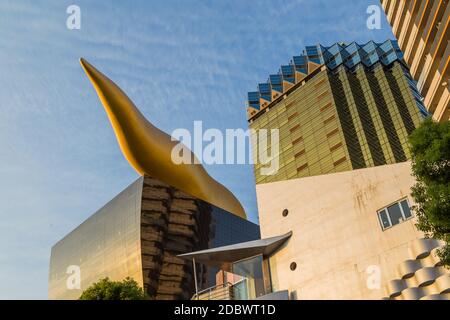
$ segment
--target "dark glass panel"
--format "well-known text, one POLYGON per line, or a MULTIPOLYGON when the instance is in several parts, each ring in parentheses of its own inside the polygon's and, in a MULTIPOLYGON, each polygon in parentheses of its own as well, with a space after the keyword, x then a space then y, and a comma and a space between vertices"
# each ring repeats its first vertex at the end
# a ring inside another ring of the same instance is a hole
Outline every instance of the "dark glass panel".
POLYGON ((391 225, 388 218, 386 210, 385 209, 379 212, 380 223, 383 230, 384 229, 385 229, 391 226, 391 225))
POLYGON ((392 225, 395 225, 400 223, 403 219, 400 208, 398 203, 395 203, 387 208, 392 225))
POLYGON ((401 204, 403 211, 404 214, 406 219, 410 218, 412 215, 410 208, 406 199, 401 201, 401 204))

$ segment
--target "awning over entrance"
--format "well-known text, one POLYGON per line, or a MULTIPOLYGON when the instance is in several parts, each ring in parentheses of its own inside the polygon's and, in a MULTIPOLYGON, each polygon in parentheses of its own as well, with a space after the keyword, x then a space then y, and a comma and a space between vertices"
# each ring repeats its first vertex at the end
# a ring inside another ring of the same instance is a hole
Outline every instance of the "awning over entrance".
POLYGON ((280 248, 291 236, 293 232, 290 232, 283 235, 269 238, 245 242, 204 250, 178 255, 178 257, 185 259, 194 260, 199 263, 207 265, 219 267, 221 270, 230 271, 231 264, 237 261, 261 254, 264 256, 270 256, 280 248))

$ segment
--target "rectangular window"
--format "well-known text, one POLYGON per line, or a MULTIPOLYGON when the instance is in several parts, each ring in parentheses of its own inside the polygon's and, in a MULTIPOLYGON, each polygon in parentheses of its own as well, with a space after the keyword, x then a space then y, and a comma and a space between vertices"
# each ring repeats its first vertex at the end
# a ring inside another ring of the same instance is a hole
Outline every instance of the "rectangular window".
POLYGON ((342 143, 340 142, 335 145, 331 147, 330 146, 330 151, 332 152, 336 150, 337 149, 342 146, 342 143))
POLYGON ((332 106, 332 103, 330 102, 328 103, 319 110, 322 112, 331 106, 332 106))
POLYGON ((332 116, 322 122, 325 124, 325 125, 332 121, 334 118, 335 120, 335 115, 332 115, 332 116))
POLYGON ((385 229, 390 227, 391 225, 391 223, 387 214, 386 210, 384 209, 379 212, 379 218, 381 225, 382 229, 385 229))
POLYGON ((409 206, 407 199, 402 199, 382 209, 377 212, 379 221, 382 229, 384 230, 400 223, 411 218, 412 217, 412 213, 409 206))
POLYGON ((298 114, 297 112, 292 113, 294 114, 289 115, 287 119, 288 119, 288 121, 296 117, 298 114))
POLYGON ((296 139, 292 141, 292 145, 294 145, 302 141, 303 139, 303 137, 300 137, 296 138, 296 139))
POLYGON ((403 221, 403 218, 401 210, 398 203, 395 203, 387 208, 388 213, 391 221, 392 225, 394 225, 398 224, 403 221))
POLYGON ((335 134, 338 133, 339 129, 338 131, 338 128, 336 128, 327 134, 327 138, 329 138, 335 134))
POLYGON ((333 164, 335 167, 342 163, 346 161, 346 157, 344 155, 344 157, 334 162, 333 164))
POLYGON ((412 214, 408 203, 406 199, 400 202, 402 211, 403 211, 403 216, 404 214, 405 219, 412 217, 412 214))
POLYGON ((290 130, 291 133, 298 129, 300 126, 298 123, 297 125, 293 126, 290 130))

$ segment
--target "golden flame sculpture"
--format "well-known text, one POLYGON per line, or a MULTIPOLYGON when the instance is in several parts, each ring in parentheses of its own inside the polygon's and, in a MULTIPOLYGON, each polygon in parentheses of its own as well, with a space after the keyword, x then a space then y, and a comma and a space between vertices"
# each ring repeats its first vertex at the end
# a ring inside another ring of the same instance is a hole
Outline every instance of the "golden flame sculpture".
MULTIPOLYGON (((200 164, 194 162, 190 164, 175 164, 171 158, 172 149, 180 142, 172 141, 171 137, 148 122, 134 104, 117 85, 81 57, 80 62, 96 91, 100 100, 104 107, 110 121, 123 154, 132 167, 141 175, 149 175, 183 191, 243 218, 247 218, 245 212, 239 201, 229 190, 212 178, 200 164)), ((185 147, 184 149, 191 153, 191 159, 195 159, 193 153, 185 147)))

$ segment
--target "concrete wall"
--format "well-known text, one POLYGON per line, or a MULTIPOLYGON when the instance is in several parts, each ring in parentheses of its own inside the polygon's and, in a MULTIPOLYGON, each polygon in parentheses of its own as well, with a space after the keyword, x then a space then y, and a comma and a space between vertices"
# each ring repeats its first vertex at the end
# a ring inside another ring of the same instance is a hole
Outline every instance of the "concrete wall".
POLYGON ((377 218, 377 210, 407 196, 411 205, 410 189, 415 180, 411 175, 410 162, 402 163, 344 172, 256 185, 261 233, 262 238, 280 235, 292 230, 293 235, 286 245, 271 258, 272 273, 275 290, 288 289, 296 299, 379 299, 388 295, 384 286, 388 281, 397 277, 397 268, 399 264, 410 257, 409 245, 412 240, 422 237, 421 233, 416 230, 413 218, 383 231, 377 218), (379 289, 368 289, 367 282, 370 276, 367 272, 368 266, 378 266, 381 273, 381 281, 379 289), (297 265, 296 269, 291 272, 290 265, 294 261, 297 265), (286 208, 290 211, 285 218, 281 212, 286 208))

